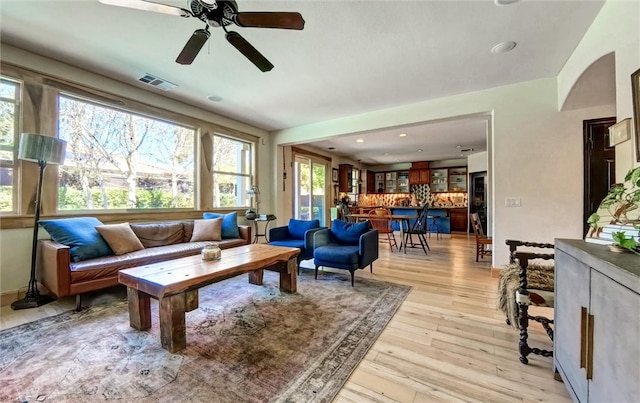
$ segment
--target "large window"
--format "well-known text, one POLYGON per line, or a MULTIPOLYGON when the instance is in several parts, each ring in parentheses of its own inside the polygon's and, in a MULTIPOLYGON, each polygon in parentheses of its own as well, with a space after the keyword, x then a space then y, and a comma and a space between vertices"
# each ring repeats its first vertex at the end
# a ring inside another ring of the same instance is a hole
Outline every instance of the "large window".
POLYGON ((17 82, 2 77, 0 87, 0 213, 15 212, 17 193, 15 189, 15 143, 19 126, 20 86, 17 82))
POLYGON ((243 207, 250 206, 251 202, 247 193, 252 184, 252 143, 246 142, 217 135, 213 135, 213 203, 214 207, 243 207))
POLYGON ((194 208, 194 146, 195 130, 172 123, 108 107, 70 96, 59 95, 59 137, 67 142, 66 161, 59 171, 58 210, 150 209, 165 208, 194 208))

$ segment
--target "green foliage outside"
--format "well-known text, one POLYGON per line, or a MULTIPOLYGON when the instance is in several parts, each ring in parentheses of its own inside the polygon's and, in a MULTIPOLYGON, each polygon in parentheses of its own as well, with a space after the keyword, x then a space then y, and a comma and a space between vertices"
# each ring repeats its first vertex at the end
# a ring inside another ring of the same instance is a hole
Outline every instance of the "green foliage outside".
POLYGON ((13 208, 12 203, 12 187, 10 186, 0 186, 0 211, 12 211, 13 208))
MULTIPOLYGON (((135 208, 145 209, 160 208, 193 208, 194 203, 192 199, 187 197, 179 198, 176 207, 172 205, 171 191, 155 190, 137 190, 136 195, 136 204, 135 208)), ((93 188, 91 191, 91 196, 97 209, 128 209, 128 193, 126 189, 106 189, 106 197, 108 206, 103 207, 102 198, 102 194, 99 188, 93 188)), ((59 210, 79 210, 86 209, 86 205, 81 191, 73 188, 64 187, 59 189, 59 210)))

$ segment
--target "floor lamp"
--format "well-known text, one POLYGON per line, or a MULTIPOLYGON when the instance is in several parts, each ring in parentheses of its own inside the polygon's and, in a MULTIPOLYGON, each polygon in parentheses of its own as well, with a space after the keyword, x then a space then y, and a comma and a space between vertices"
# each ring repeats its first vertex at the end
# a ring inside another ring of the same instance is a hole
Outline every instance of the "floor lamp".
POLYGON ((35 211, 35 216, 33 230, 30 281, 29 279, 28 289, 24 298, 13 302, 11 306, 14 310, 38 307, 54 300, 50 295, 41 295, 38 289, 36 279, 36 269, 37 235, 38 235, 41 198, 44 170, 47 164, 62 164, 64 161, 66 142, 62 141, 57 138, 38 134, 26 133, 22 133, 20 139, 18 154, 18 159, 37 163, 39 167, 39 175, 34 203, 35 211))

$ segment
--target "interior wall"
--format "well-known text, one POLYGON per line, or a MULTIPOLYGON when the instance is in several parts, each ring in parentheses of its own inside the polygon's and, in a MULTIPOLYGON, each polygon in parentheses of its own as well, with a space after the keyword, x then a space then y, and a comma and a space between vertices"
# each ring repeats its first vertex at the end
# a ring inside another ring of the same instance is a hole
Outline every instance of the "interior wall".
POLYGON ((487 171, 488 167, 488 154, 487 151, 469 155, 467 159, 468 167, 468 172, 471 173, 478 172, 487 171))
POLYGON ((492 260, 495 268, 508 262, 508 251, 504 243, 505 239, 519 239, 552 243, 555 237, 578 238, 582 237, 582 120, 610 115, 615 108, 608 106, 562 112, 558 112, 556 79, 552 78, 507 86, 343 118, 284 130, 274 133, 274 144, 301 143, 335 135, 431 120, 445 119, 472 114, 492 114, 492 124, 489 133, 488 169, 490 173, 492 207, 490 213, 496 250, 492 260), (505 197, 520 197, 522 207, 504 207, 505 197))
MULTIPOLYGON (((619 1, 609 0, 605 4, 596 18, 561 71, 558 76, 558 104, 563 106, 574 88, 579 82, 581 75, 594 63, 604 56, 613 53, 615 57, 615 88, 616 108, 614 114, 618 122, 626 118, 633 117, 631 86, 630 75, 640 67, 640 11, 640 1, 619 1)), ((616 181, 621 182, 628 171, 634 167, 640 165, 636 158, 637 136, 632 132, 632 139, 616 146, 616 181)))

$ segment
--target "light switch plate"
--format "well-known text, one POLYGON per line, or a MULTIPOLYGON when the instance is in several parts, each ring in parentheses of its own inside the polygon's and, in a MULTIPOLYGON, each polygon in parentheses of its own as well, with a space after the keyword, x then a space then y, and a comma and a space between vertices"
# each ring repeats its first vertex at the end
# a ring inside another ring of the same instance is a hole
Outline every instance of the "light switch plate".
POLYGON ((521 205, 521 198, 517 197, 506 197, 505 200, 505 206, 508 207, 520 207, 521 205))

